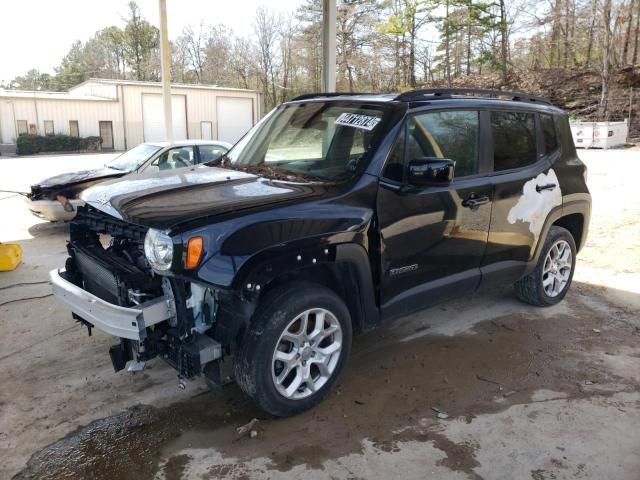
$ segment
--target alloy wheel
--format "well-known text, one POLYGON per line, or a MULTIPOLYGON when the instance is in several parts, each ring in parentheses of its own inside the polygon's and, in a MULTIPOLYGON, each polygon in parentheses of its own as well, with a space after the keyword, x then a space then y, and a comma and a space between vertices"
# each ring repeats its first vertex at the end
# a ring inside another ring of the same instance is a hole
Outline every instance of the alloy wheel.
POLYGON ((546 256, 544 263, 542 277, 542 283, 545 293, 550 297, 556 297, 564 290, 570 279, 572 268, 572 253, 571 248, 567 241, 563 240, 557 240, 551 247, 546 256))
POLYGON ((305 311, 292 320, 284 330, 277 343, 272 358, 272 379, 277 391, 286 398, 296 400, 306 398, 319 390, 330 379, 336 368, 341 354, 343 337, 341 325, 336 316, 328 310, 321 308, 314 308, 305 311))

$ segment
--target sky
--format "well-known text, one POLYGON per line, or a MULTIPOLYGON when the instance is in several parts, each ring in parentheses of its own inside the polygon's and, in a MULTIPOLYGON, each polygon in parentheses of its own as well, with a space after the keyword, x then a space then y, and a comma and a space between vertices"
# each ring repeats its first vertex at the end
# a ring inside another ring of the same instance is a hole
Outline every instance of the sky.
MULTIPOLYGON (((2 23, 0 27, 0 81, 8 81, 32 68, 49 73, 54 73, 54 69, 76 40, 86 40, 99 30, 110 25, 124 26, 123 17, 127 16, 128 0, 13 0, 2 2, 1 11, 2 23)), ((252 34, 252 23, 255 10, 262 5, 274 10, 285 12, 294 10, 302 0, 167 0, 169 39, 175 39, 187 25, 197 28, 202 20, 207 24, 222 24, 232 29, 236 34, 244 36, 252 34)), ((154 25, 159 26, 158 0, 137 0, 143 16, 154 25)))

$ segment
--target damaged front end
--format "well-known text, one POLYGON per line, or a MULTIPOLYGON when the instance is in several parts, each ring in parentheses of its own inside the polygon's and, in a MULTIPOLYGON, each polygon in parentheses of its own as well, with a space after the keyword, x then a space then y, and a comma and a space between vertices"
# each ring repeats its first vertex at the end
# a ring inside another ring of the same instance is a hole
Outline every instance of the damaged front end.
POLYGON ((130 361, 129 371, 140 370, 146 361, 159 356, 175 368, 184 379, 203 373, 217 386, 232 380, 230 368, 223 358, 231 356, 231 351, 213 337, 219 306, 220 293, 207 286, 158 273, 151 265, 145 251, 145 238, 149 229, 125 222, 91 207, 80 208, 70 227, 69 255, 64 270, 52 271, 50 275, 54 293, 58 300, 72 310, 73 317, 89 329, 96 328, 120 338, 120 342, 109 349, 115 371, 123 370, 130 361))
POLYGON ((85 203, 78 198, 82 190, 79 188, 69 188, 65 189, 55 188, 45 188, 39 185, 33 185, 29 193, 26 194, 26 202, 31 213, 40 218, 50 221, 64 221, 71 220, 75 215, 78 208, 85 203))
POLYGON ((123 176, 127 172, 106 168, 102 169, 92 170, 64 174, 49 178, 31 186, 30 191, 26 196, 26 202, 31 213, 40 218, 50 221, 69 221, 75 216, 78 208, 85 204, 80 198, 81 193, 86 189, 98 183, 123 176))

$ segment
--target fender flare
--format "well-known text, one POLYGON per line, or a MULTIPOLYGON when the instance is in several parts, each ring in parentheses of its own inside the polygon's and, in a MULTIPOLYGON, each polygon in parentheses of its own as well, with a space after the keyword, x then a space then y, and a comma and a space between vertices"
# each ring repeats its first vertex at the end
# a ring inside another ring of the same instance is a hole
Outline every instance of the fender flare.
POLYGON ((548 214, 539 236, 531 259, 530 259, 526 274, 533 270, 539 259, 541 252, 550 229, 553 224, 565 216, 578 213, 582 215, 584 219, 582 236, 580 244, 575 246, 579 250, 585 244, 587 235, 590 216, 590 204, 588 200, 576 200, 556 207, 548 214))

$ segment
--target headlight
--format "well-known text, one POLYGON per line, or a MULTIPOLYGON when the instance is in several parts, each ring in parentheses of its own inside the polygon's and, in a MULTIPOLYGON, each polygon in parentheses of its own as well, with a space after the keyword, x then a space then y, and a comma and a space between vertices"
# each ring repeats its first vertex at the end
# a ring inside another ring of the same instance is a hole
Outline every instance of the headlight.
POLYGON ((172 263, 173 253, 173 244, 171 238, 167 234, 155 229, 149 229, 146 235, 144 245, 145 255, 152 268, 158 271, 166 271, 170 269, 172 263))

